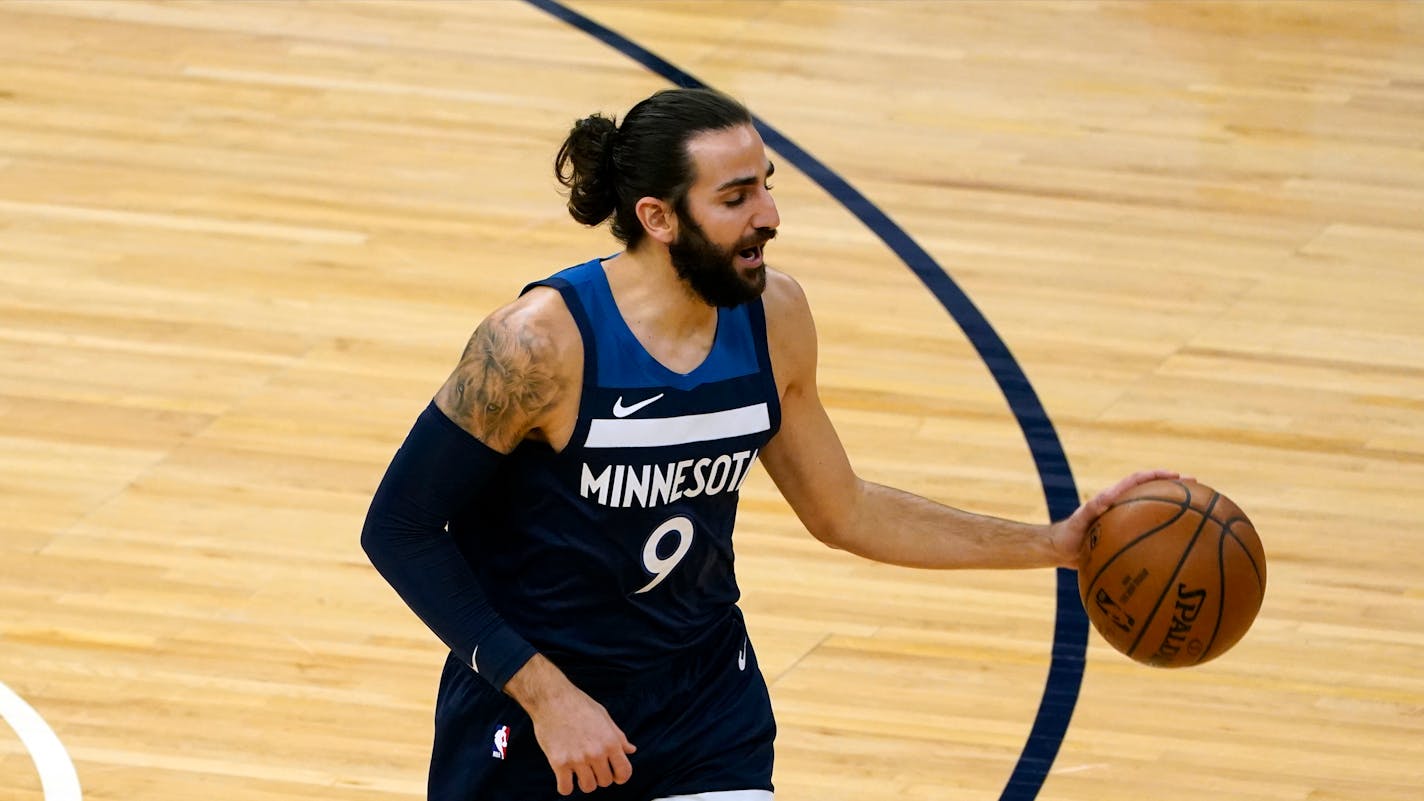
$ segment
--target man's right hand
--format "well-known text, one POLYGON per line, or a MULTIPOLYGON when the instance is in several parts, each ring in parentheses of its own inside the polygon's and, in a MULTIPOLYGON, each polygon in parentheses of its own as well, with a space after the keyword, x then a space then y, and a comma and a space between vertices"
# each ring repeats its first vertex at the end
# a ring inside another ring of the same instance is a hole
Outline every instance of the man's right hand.
POLYGON ((541 655, 536 655, 506 683, 504 690, 526 710, 533 723, 536 738, 554 773, 559 795, 571 795, 575 781, 584 794, 614 783, 623 784, 631 777, 632 766, 627 756, 637 751, 610 717, 604 707, 570 682, 554 664, 541 655))

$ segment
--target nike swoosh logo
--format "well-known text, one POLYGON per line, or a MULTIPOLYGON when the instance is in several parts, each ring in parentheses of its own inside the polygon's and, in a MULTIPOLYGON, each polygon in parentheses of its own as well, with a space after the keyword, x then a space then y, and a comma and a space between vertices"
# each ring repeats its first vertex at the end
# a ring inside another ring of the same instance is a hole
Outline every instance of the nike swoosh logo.
POLYGON ((738 654, 738 662, 739 670, 744 671, 746 666, 747 648, 747 642, 745 639, 743 647, 738 654))
POLYGON ((479 671, 477 663, 477 659, 478 645, 476 645, 472 652, 471 667, 477 674, 479 671))
POLYGON ((612 412, 615 417, 620 418, 624 418, 663 398, 665 393, 661 393, 657 395, 629 406, 624 406, 621 395, 615 402, 612 412))

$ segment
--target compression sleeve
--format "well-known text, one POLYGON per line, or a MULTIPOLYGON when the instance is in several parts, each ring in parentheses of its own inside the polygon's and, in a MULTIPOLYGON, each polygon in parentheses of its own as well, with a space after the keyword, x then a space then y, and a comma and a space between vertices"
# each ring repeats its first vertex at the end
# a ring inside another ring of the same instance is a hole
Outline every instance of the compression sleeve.
POLYGON ((369 560, 419 618, 464 662, 498 690, 535 654, 535 650, 494 611, 476 576, 445 527, 452 516, 488 483, 503 457, 454 423, 431 402, 418 418, 390 464, 371 503, 360 539, 369 560))

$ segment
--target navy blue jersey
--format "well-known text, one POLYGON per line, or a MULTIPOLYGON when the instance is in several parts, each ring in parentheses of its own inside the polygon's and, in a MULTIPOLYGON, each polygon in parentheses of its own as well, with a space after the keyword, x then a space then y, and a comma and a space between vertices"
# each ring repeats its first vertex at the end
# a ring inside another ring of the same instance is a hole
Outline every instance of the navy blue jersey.
POLYGON ((450 521, 450 529, 496 610, 513 628, 578 682, 618 682, 671 663, 679 653, 710 646, 731 627, 739 591, 734 577, 732 537, 739 488, 780 423, 780 406, 769 360, 761 299, 719 313, 714 345, 702 365, 684 375, 662 366, 643 348, 618 312, 600 260, 591 260, 535 284, 559 290, 583 337, 584 375, 577 421, 569 444, 560 452, 544 443, 525 441, 511 454, 484 496, 450 521))

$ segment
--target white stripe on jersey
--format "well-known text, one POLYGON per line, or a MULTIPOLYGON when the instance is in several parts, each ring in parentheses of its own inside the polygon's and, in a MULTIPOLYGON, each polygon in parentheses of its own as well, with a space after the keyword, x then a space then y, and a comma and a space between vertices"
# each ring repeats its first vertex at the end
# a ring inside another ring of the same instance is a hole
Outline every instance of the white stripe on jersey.
POLYGON ((766 402, 724 411, 664 418, 636 419, 592 419, 585 448, 656 447, 710 441, 759 433, 770 429, 769 411, 766 402))

